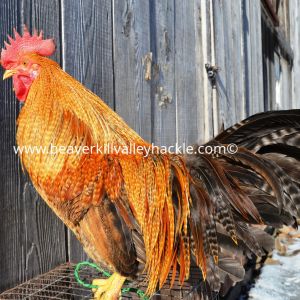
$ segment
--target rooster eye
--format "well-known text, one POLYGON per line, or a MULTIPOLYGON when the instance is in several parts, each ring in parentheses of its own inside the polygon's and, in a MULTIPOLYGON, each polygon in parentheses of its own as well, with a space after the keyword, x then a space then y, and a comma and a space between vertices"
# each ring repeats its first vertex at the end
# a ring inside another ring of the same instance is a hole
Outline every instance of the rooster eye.
POLYGON ((23 61, 22 65, 25 66, 27 66, 28 62, 27 64, 27 61, 23 61))

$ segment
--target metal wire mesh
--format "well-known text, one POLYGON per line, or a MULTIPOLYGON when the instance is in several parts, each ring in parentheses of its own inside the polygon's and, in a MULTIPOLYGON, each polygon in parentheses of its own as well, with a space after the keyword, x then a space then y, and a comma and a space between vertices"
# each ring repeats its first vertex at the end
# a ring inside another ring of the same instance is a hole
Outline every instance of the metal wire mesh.
MULTIPOLYGON (((70 299, 74 300, 85 299, 92 299, 93 297, 91 290, 84 288, 76 282, 74 275, 74 271, 76 264, 66 263, 44 274, 19 285, 12 289, 8 290, 0 295, 0 299, 22 299, 26 300, 61 299, 70 299)), ((202 276, 197 268, 192 268, 191 279, 182 286, 181 287, 177 280, 171 290, 170 287, 170 277, 167 281, 163 289, 156 294, 154 298, 159 299, 193 299, 195 295, 195 288, 192 288, 199 284, 199 279, 202 276)), ((86 282, 90 282, 94 279, 103 277, 95 270, 87 267, 83 267, 80 272, 80 278, 86 282)), ((124 287, 133 287, 145 290, 147 285, 144 278, 140 278, 138 282, 127 282, 124 287)), ((135 293, 130 293, 122 295, 122 299, 140 299, 135 293)))

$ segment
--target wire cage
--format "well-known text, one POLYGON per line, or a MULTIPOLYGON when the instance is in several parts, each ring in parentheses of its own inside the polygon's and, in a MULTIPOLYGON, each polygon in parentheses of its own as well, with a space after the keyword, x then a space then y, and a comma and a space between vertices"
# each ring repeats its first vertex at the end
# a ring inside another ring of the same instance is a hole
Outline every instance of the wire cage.
MULTIPOLYGON (((76 264, 68 263, 61 265, 50 271, 15 287, 0 294, 0 299, 20 299, 24 300, 63 299, 77 300, 84 299, 93 299, 93 294, 90 289, 85 288, 76 281, 74 274, 76 264)), ((182 285, 176 280, 171 290, 170 287, 171 278, 168 279, 163 289, 162 289, 153 296, 152 299, 201 299, 201 296, 197 292, 199 285, 199 278, 201 278, 201 274, 198 268, 192 268, 191 273, 190 280, 182 285)), ((92 282, 93 279, 100 278, 105 278, 97 270, 83 266, 79 273, 81 280, 88 282, 92 282)), ((145 278, 141 278, 136 282, 126 282, 124 287, 136 288, 145 291, 146 289, 146 283, 145 278)), ((140 299, 138 295, 132 292, 122 294, 122 299, 140 299)))

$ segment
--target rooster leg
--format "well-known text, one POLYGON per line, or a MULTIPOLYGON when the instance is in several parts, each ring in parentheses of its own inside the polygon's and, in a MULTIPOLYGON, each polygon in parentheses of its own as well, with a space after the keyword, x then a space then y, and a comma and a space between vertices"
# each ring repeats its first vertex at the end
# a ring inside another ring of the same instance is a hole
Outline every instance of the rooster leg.
POLYGON ((92 284, 100 287, 97 289, 93 289, 94 295, 94 299, 99 300, 115 300, 120 298, 121 296, 121 289, 126 279, 126 277, 124 277, 117 273, 113 273, 108 279, 95 279, 92 284))

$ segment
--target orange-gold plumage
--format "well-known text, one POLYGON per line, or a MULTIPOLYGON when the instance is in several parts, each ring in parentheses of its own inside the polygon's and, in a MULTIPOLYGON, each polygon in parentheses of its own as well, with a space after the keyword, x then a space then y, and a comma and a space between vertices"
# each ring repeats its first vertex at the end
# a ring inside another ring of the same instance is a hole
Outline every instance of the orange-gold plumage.
POLYGON ((220 291, 222 283, 227 288, 244 278, 243 253, 261 256, 264 250, 271 251, 273 241, 268 234, 251 224, 267 224, 277 227, 294 224, 294 220, 300 217, 300 161, 298 153, 300 148, 300 110, 281 111, 258 114, 226 130, 205 146, 212 148, 231 145, 236 142, 237 152, 198 153, 194 147, 195 152, 187 155, 162 153, 145 141, 97 96, 60 68, 58 64, 46 57, 53 54, 55 47, 51 39, 44 40, 36 31, 32 36, 25 27, 23 37, 15 31, 15 40, 9 37, 10 42, 1 53, 1 64, 5 69, 4 78, 13 77, 14 89, 18 99, 25 102, 18 118, 17 140, 22 164, 30 176, 34 186, 48 204, 77 237, 90 257, 114 273, 106 282, 96 281, 98 288, 95 294, 96 299, 116 299, 126 278, 136 279, 142 272, 147 275, 149 296, 162 287, 168 276, 173 283, 177 276, 181 283, 189 277, 192 263, 203 272, 199 277, 209 287, 202 290, 202 294, 220 291))
MULTIPOLYGON (((182 159, 176 155, 153 153, 148 156, 143 153, 128 154, 118 153, 96 153, 96 145, 100 146, 109 145, 116 148, 120 146, 136 147, 140 146, 147 147, 151 146, 129 127, 123 120, 95 95, 66 73, 54 62, 46 58, 35 55, 28 56, 41 66, 41 72, 32 85, 26 101, 18 120, 17 142, 20 147, 31 146, 50 150, 52 144, 52 154, 45 151, 38 153, 23 153, 21 158, 23 164, 30 175, 35 186, 50 206, 55 208, 60 217, 65 221, 65 212, 58 209, 60 201, 71 201, 80 194, 82 210, 92 205, 99 205, 105 193, 113 201, 119 198, 121 194, 125 192, 131 209, 143 233, 147 259, 146 268, 149 278, 149 293, 154 291, 158 283, 163 284, 173 264, 178 262, 172 258, 176 256, 175 239, 176 234, 186 231, 187 219, 189 212, 189 187, 188 174, 182 159), (179 225, 175 229, 175 224, 172 200, 171 171, 174 170, 181 188, 180 200, 183 208, 179 225), (82 149, 86 146, 90 153, 74 153, 67 153, 58 149, 82 149)), ((189 266, 186 266, 184 277, 188 277, 189 266)))

